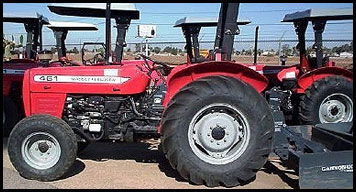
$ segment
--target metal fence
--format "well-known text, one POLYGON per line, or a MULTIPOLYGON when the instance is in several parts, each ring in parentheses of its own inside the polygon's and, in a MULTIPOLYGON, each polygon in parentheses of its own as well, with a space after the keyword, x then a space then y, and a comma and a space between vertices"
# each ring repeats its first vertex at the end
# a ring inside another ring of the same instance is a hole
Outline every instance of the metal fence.
MULTIPOLYGON (((284 55, 288 56, 287 57, 286 65, 298 63, 299 59, 298 51, 297 51, 296 46, 298 42, 297 40, 258 40, 258 51, 257 63, 272 64, 279 64, 279 56, 284 55)), ((183 41, 172 42, 148 42, 150 56, 160 60, 174 64, 182 63, 186 61, 184 50, 185 42, 183 41), (174 50, 172 51, 167 51, 168 50, 174 50)), ((336 65, 346 67, 352 67, 353 63, 353 40, 348 39, 346 40, 336 39, 338 40, 323 40, 323 44, 324 54, 330 57, 330 59, 336 63, 336 65)), ((234 44, 234 54, 232 57, 235 61, 245 63, 254 63, 254 58, 253 58, 255 42, 252 40, 236 40, 234 44)), ((125 48, 124 59, 133 59, 138 52, 145 51, 146 44, 136 43, 127 43, 127 47, 125 48)), ((214 41, 201 41, 199 44, 201 50, 208 50, 213 49, 214 41)), ((314 44, 314 40, 307 40, 306 43, 307 51, 311 56, 315 55, 312 45, 314 44)), ((67 50, 71 50, 75 47, 79 52, 83 44, 67 44, 67 50)), ((94 46, 90 47, 86 47, 89 51, 95 50, 99 50, 101 46, 94 46)), ((50 50, 56 46, 52 45, 44 45, 44 49, 50 50)), ((114 46, 113 44, 112 50, 114 50, 114 46)))

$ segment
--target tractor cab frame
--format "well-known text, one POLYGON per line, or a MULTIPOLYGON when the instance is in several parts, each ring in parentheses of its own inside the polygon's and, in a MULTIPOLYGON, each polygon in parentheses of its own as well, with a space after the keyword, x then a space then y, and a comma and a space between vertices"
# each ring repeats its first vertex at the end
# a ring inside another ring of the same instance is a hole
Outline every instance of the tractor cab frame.
MULTIPOLYGON (((185 47, 187 51, 187 62, 189 63, 193 63, 202 62, 206 59, 199 54, 199 43, 198 38, 200 31, 202 27, 214 27, 218 26, 218 18, 210 18, 190 17, 184 17, 184 18, 177 20, 174 26, 175 27, 181 27, 186 40, 186 47, 185 47)), ((235 35, 239 35, 240 31, 238 27, 240 25, 246 25, 250 23, 250 21, 246 20, 239 20, 236 22, 237 26, 235 35)), ((214 60, 214 54, 209 54, 209 60, 214 60)))
POLYGON ((25 29, 27 33, 26 50, 26 58, 34 60, 36 59, 36 55, 38 51, 38 47, 41 52, 42 50, 42 29, 43 25, 48 24, 49 24, 49 22, 48 18, 47 18, 42 15, 38 13, 35 13, 31 15, 18 16, 20 15, 5 15, 3 18, 3 22, 20 23, 24 24, 25 29))
POLYGON ((293 22, 298 39, 298 43, 297 47, 300 52, 300 68, 302 72, 306 72, 316 68, 320 68, 324 66, 330 66, 329 62, 325 61, 323 56, 322 41, 322 35, 326 26, 327 21, 334 20, 353 20, 353 9, 309 9, 304 11, 285 15, 285 16, 282 22, 293 22), (316 62, 312 63, 311 60, 307 60, 306 53, 305 34, 309 22, 311 22, 313 26, 315 41, 313 48, 316 52, 316 62))
POLYGON ((96 26, 92 24, 85 23, 69 22, 57 22, 51 21, 49 25, 46 27, 50 28, 53 32, 56 39, 56 47, 58 51, 58 59, 63 58, 61 57, 66 57, 66 50, 65 41, 67 37, 68 32, 71 31, 96 31, 98 30, 96 26))
POLYGON ((125 39, 127 30, 130 24, 131 20, 139 19, 139 12, 136 8, 134 4, 124 3, 103 4, 95 3, 66 3, 58 4, 56 3, 48 6, 51 12, 61 15, 83 17, 97 17, 106 19, 106 31, 105 40, 106 38, 105 47, 105 64, 109 64, 112 63, 111 48, 111 18, 115 19, 116 23, 117 32, 115 54, 115 62, 121 63, 123 52, 124 47, 126 47, 125 39))

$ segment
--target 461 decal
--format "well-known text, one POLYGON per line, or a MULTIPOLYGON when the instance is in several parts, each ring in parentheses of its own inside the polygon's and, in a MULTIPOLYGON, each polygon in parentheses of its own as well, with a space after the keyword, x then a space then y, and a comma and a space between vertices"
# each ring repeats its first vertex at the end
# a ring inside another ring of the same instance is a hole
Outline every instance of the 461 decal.
POLYGON ((44 75, 40 76, 35 76, 35 81, 43 82, 47 82, 58 81, 58 76, 44 75))

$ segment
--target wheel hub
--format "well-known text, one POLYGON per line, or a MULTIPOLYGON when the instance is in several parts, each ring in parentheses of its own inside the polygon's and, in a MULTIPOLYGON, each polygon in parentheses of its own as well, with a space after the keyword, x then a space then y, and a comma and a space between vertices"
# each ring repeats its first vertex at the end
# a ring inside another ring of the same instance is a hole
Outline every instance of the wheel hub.
POLYGON ((239 157, 248 145, 248 126, 245 118, 238 113, 237 109, 231 108, 232 106, 224 104, 215 104, 210 107, 208 106, 204 108, 194 116, 189 128, 190 130, 188 135, 189 143, 192 148, 194 153, 201 159, 212 164, 224 164, 232 161, 239 157))
POLYGON ((49 147, 49 146, 46 142, 42 142, 38 144, 38 148, 41 153, 44 153, 48 151, 49 147))
POLYGON ((353 103, 351 99, 347 96, 343 94, 339 93, 337 93, 331 95, 324 99, 324 100, 321 105, 319 110, 319 114, 320 122, 323 123, 329 123, 346 122, 351 121, 353 117, 353 113, 352 111, 353 107, 353 103))
POLYGON ((59 143, 56 138, 48 133, 42 132, 35 132, 26 137, 22 143, 21 150, 22 156, 25 162, 30 166, 34 168, 42 170, 47 169, 52 167, 59 161, 61 154, 61 148, 59 143))
POLYGON ((222 140, 225 136, 225 127, 221 127, 218 125, 212 130, 212 134, 211 132, 213 138, 216 140, 222 140))

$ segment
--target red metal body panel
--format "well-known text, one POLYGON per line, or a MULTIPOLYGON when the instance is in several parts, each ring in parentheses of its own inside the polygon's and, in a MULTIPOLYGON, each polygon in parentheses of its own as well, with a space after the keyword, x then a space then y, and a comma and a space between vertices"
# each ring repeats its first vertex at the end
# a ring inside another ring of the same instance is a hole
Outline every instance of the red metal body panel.
POLYGON ((24 79, 23 92, 23 96, 26 112, 26 116, 37 114, 52 114, 60 118, 63 108, 63 104, 67 94, 79 94, 83 95, 88 94, 113 95, 130 95, 142 93, 145 91, 149 83, 149 79, 146 74, 139 70, 135 64, 142 64, 142 61, 132 61, 123 65, 85 66, 81 67, 77 66, 73 67, 64 67, 36 68, 26 71, 26 75, 24 79), (48 95, 50 99, 45 100, 48 95), (42 98, 40 95, 47 96, 42 98))
POLYGON ((3 63, 3 95, 8 96, 9 96, 13 83, 17 83, 22 84, 23 78, 23 74, 26 69, 35 68, 40 66, 41 65, 37 62, 31 60, 25 59, 12 59, 14 60, 7 61, 3 63))
POLYGON ((353 81, 353 73, 345 69, 338 67, 323 67, 311 71, 300 76, 298 80, 298 86, 297 93, 304 93, 307 88, 314 82, 320 79, 328 76, 332 76, 337 75, 345 77, 353 81))
MULTIPOLYGON (((14 60, 7 61, 3 63, 3 95, 9 96, 8 95, 10 94, 11 88, 14 83, 18 83, 21 85, 23 81, 23 78, 25 70, 35 68, 42 67, 42 64, 36 61, 25 59, 12 59, 14 60)), ((59 62, 54 62, 49 65, 49 67, 59 67, 61 66, 59 62)))
POLYGON ((60 67, 44 68, 38 68, 30 70, 31 88, 31 92, 58 93, 95 94, 114 94, 129 95, 136 94, 144 92, 148 84, 149 80, 136 66, 132 65, 125 65, 121 66, 117 65, 110 65, 106 66, 96 66, 74 67, 68 67, 64 68, 60 67), (74 82, 58 82, 54 81, 48 82, 35 82, 33 77, 41 75, 54 76, 73 76, 78 77, 82 76, 101 77, 118 77, 131 78, 126 82, 121 84, 98 83, 86 83, 85 84, 86 80, 78 80, 83 82, 82 83, 74 82), (105 75, 105 70, 115 70, 117 71, 115 75, 105 75), (43 87, 47 86, 47 88, 43 87))
POLYGON ((65 102, 66 96, 66 94, 62 93, 45 93, 47 94, 39 93, 31 93, 31 99, 30 97, 31 107, 31 115, 38 114, 49 114, 54 116, 58 118, 62 118, 62 114, 65 102))
POLYGON ((282 82, 284 78, 298 78, 300 73, 299 69, 295 66, 291 67, 281 70, 277 75, 278 80, 281 82, 282 82))
POLYGON ((189 64, 181 65, 173 69, 169 75, 167 79, 167 92, 164 100, 164 104, 166 107, 171 98, 183 87, 194 80, 208 76, 215 76, 220 75, 233 77, 241 80, 245 82, 255 88, 258 92, 262 92, 266 88, 268 84, 268 79, 262 75, 251 69, 243 65, 232 62, 224 61, 218 62, 214 61, 205 62, 196 64, 189 64))
POLYGON ((22 91, 23 95, 23 100, 25 116, 27 117, 31 115, 31 100, 30 95, 31 97, 30 84, 30 70, 26 70, 24 74, 23 81, 23 87, 22 91))
POLYGON ((289 70, 292 68, 296 68, 297 65, 287 66, 278 65, 274 65, 256 64, 257 65, 251 64, 241 64, 250 68, 263 75, 269 80, 269 84, 277 85, 282 82, 281 81, 279 73, 280 73, 283 71, 289 70))

